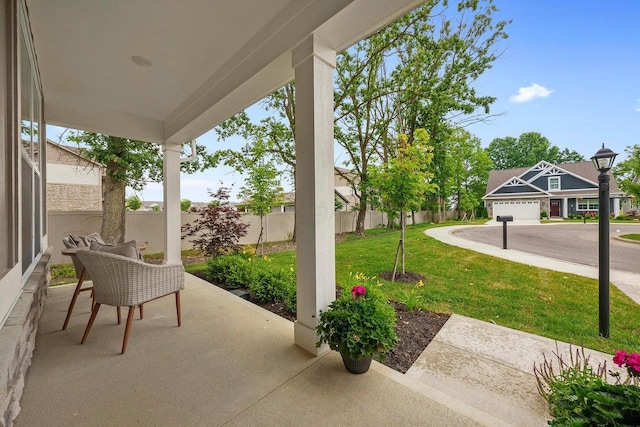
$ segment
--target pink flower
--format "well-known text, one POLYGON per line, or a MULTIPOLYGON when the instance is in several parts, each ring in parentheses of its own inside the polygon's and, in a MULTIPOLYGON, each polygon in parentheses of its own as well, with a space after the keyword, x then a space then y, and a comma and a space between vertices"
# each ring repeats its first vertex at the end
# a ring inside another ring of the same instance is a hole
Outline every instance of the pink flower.
POLYGON ((351 292, 354 299, 358 299, 363 296, 366 295, 366 289, 364 286, 360 285, 352 287, 352 288, 351 292))
POLYGON ((636 353, 633 353, 629 355, 627 360, 628 368, 637 372, 640 372, 640 354, 636 353))
POLYGON ((627 359, 628 355, 626 351, 622 350, 617 350, 614 357, 613 358, 613 362, 617 365, 621 367, 627 363, 627 359))

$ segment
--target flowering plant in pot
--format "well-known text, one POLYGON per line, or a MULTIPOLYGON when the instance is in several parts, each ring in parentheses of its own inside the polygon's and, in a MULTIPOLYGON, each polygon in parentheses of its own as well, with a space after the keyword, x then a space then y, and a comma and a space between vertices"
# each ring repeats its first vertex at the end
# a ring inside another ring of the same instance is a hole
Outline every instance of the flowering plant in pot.
POLYGON ((372 357, 377 356, 379 360, 384 361, 385 353, 397 345, 398 339, 394 329, 396 324, 396 312, 373 287, 360 284, 349 289, 345 288, 340 297, 330 304, 328 310, 320 313, 320 322, 316 329, 319 339, 315 346, 319 347, 324 343, 328 344, 331 349, 341 353, 346 368, 353 373, 363 373, 368 370, 372 357))

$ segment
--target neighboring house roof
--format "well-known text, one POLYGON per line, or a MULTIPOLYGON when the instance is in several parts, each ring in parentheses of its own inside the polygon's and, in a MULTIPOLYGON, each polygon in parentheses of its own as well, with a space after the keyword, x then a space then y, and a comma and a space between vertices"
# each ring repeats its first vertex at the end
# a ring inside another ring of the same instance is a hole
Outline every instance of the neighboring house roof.
MULTIPOLYGON (((490 172, 486 192, 484 198, 498 198, 541 195, 550 196, 569 196, 597 192, 598 186, 598 172, 590 161, 555 165, 542 161, 531 167, 527 167, 502 170, 494 170, 490 172), (564 189, 547 189, 545 177, 564 177, 571 177, 573 185, 564 189)), ((610 179, 610 192, 611 196, 623 195, 615 179, 609 170, 610 179)))
POLYGON ((82 161, 90 163, 100 168, 104 168, 106 167, 102 164, 84 156, 81 154, 81 150, 77 147, 60 144, 48 139, 47 138, 46 142, 55 149, 61 150, 67 154, 77 158, 82 161))

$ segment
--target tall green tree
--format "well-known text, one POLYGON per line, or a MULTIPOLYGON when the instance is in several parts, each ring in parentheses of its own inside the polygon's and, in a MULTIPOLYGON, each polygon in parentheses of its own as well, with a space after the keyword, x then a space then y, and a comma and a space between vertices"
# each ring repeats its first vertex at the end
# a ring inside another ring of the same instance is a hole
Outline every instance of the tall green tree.
POLYGON ((420 209, 426 193, 435 191, 436 186, 428 181, 434 176, 428 171, 428 167, 433 157, 433 148, 427 145, 428 135, 424 129, 416 129, 412 144, 408 144, 408 137, 401 133, 398 138, 398 146, 393 155, 387 162, 377 165, 371 165, 370 176, 370 182, 371 186, 380 198, 380 206, 391 218, 399 218, 401 232, 392 275, 392 281, 395 281, 396 273, 399 259, 401 259, 401 274, 405 274, 405 250, 404 241, 406 221, 406 212, 420 209))
MULTIPOLYGON (((106 242, 119 243, 124 242, 125 230, 125 191, 127 186, 137 191, 141 191, 148 181, 162 182, 162 153, 159 145, 145 142, 90 132, 70 132, 67 140, 78 144, 82 155, 105 166, 106 174, 103 183, 103 200, 102 221, 100 234, 106 242)), ((181 171, 191 173, 212 166, 212 159, 203 146, 197 146, 197 160, 193 162, 186 162, 181 164, 181 171)))
MULTIPOLYGON (((490 105, 496 98, 477 94, 472 84, 499 56, 495 46, 506 37, 506 21, 494 22, 493 16, 497 9, 490 0, 461 0, 452 8, 447 0, 430 0, 399 20, 340 54, 337 59, 334 100, 335 139, 346 158, 343 164, 349 172, 336 168, 336 172, 350 184, 359 201, 355 232, 363 233, 369 198, 369 164, 378 161, 386 162, 398 133, 406 133, 411 141, 417 128, 426 127, 436 148, 434 166, 437 181, 444 187, 450 173, 446 169, 446 153, 440 144, 448 128, 455 124, 464 124, 488 118, 490 105)), ((265 100, 263 106, 276 113, 272 118, 265 119, 258 125, 252 125, 246 116, 240 115, 221 127, 221 137, 239 133, 251 141, 268 135, 270 145, 285 163, 295 169, 295 159, 293 139, 295 132, 295 100, 293 86, 289 84, 265 100)), ((448 194, 438 194, 436 206, 444 212, 448 194)), ((225 153, 226 158, 234 158, 233 154, 225 153)))
POLYGON ((446 155, 447 169, 451 172, 448 180, 446 193, 452 195, 450 199, 453 203, 452 208, 456 210, 459 219, 470 216, 481 204, 486 188, 489 173, 492 168, 492 163, 487 152, 482 148, 480 139, 460 127, 452 130, 446 140, 446 155))
MULTIPOLYGON (((257 122, 253 122, 244 110, 215 128, 216 132, 220 138, 224 140, 236 135, 243 138, 248 142, 239 150, 219 150, 214 155, 216 160, 236 169, 239 173, 244 173, 251 169, 257 159, 262 159, 282 169, 284 175, 289 178, 295 187, 295 171, 296 167, 295 146, 295 84, 291 82, 262 100, 261 105, 271 115, 257 122)), ((291 239, 295 240, 295 229, 291 239)))
POLYGON ((493 162, 496 169, 507 169, 533 166, 542 160, 554 164, 584 161, 584 157, 577 152, 566 148, 562 150, 558 147, 550 143, 548 139, 537 132, 527 132, 522 134, 517 138, 513 137, 495 138, 489 145, 487 149, 490 157, 493 162))
POLYGON ((261 155, 249 168, 248 173, 244 186, 240 188, 239 197, 246 199, 245 204, 248 211, 260 217, 260 231, 256 246, 256 250, 261 247, 261 256, 264 252, 263 244, 264 224, 264 219, 267 214, 271 212, 272 206, 282 202, 284 197, 283 189, 280 184, 279 173, 275 166, 270 161, 266 161, 261 155))
POLYGON ((492 67, 502 54, 499 43, 509 37, 505 30, 510 22, 495 20, 497 8, 491 0, 485 1, 459 1, 456 8, 450 7, 448 2, 429 2, 406 18, 419 17, 409 29, 409 36, 398 52, 400 66, 394 71, 400 87, 398 104, 402 106, 400 117, 400 130, 411 136, 416 128, 425 128, 430 136, 430 144, 434 147, 433 172, 438 189, 432 196, 428 205, 434 212, 437 221, 445 220, 448 202, 451 196, 449 182, 455 174, 447 160, 447 145, 450 129, 485 120, 491 117, 490 108, 495 101, 495 97, 478 93, 474 86, 475 81, 492 67))
POLYGON ((625 152, 627 156, 626 160, 618 163, 613 169, 613 173, 621 189, 626 193, 630 195, 635 199, 636 203, 640 200, 640 145, 636 144, 635 145, 626 147, 625 152))

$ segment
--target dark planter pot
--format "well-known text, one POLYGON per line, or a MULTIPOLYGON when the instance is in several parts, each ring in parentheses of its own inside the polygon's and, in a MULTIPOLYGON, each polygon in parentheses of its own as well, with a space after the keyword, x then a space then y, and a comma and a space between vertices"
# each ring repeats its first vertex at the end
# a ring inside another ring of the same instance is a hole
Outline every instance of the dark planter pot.
POLYGON ((367 356, 360 359, 354 360, 342 355, 343 362, 346 369, 350 372, 354 374, 362 374, 368 371, 372 361, 372 356, 367 356))

